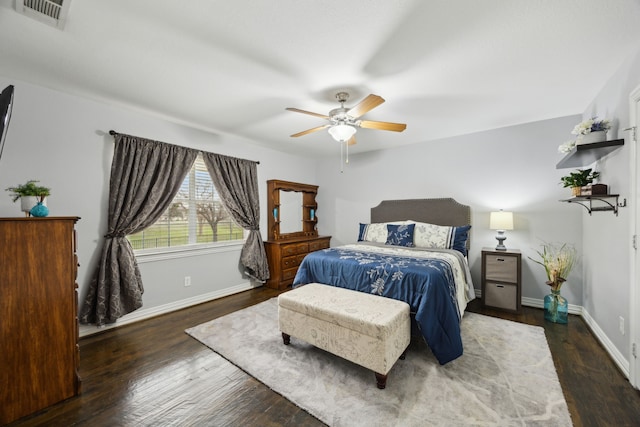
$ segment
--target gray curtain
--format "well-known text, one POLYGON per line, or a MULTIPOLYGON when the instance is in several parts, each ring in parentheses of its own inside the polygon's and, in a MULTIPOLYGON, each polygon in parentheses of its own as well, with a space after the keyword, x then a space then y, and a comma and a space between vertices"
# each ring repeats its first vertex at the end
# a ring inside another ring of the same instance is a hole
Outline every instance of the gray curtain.
POLYGON ((109 197, 108 228, 98 265, 82 307, 79 319, 81 323, 94 323, 98 326, 110 323, 142 306, 143 285, 133 250, 125 236, 141 231, 156 222, 170 205, 196 158, 199 151, 191 149, 122 134, 116 134, 110 181, 109 197))
POLYGON ((266 254, 259 229, 260 211, 256 162, 210 153, 203 153, 204 160, 213 182, 220 195, 223 204, 236 223, 250 232, 241 252, 240 262, 244 269, 244 274, 264 283, 269 277, 269 272, 266 254))

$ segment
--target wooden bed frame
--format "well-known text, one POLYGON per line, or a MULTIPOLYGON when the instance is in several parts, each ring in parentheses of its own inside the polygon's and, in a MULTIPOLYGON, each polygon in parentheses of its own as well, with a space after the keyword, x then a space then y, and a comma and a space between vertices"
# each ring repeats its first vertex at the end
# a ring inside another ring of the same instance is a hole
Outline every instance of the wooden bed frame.
MULTIPOLYGON (((445 226, 462 226, 471 224, 471 211, 470 206, 461 204, 452 198, 433 198, 425 199, 384 200, 378 206, 371 208, 371 223, 377 223, 408 220, 411 220, 445 226)), ((470 238, 467 241, 467 251, 470 246, 470 238)))

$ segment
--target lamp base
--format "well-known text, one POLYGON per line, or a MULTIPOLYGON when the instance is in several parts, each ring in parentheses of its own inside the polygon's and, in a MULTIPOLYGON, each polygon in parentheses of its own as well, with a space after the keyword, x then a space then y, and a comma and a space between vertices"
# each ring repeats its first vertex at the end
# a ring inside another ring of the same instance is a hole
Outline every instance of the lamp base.
POLYGON ((498 244, 495 249, 495 250, 500 251, 506 251, 507 249, 505 245, 504 244, 504 240, 506 240, 506 237, 504 233, 504 230, 498 230, 498 234, 496 236, 496 240, 498 240, 498 244))

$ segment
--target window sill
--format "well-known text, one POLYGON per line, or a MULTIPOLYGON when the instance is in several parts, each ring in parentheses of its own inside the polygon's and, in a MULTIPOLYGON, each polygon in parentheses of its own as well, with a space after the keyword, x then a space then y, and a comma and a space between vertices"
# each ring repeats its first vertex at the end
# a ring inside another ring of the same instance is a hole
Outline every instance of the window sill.
POLYGON ((219 253, 235 251, 241 250, 246 240, 241 241, 235 241, 227 243, 218 243, 206 244, 188 245, 177 247, 150 249, 139 250, 133 251, 139 264, 144 263, 183 258, 219 253))

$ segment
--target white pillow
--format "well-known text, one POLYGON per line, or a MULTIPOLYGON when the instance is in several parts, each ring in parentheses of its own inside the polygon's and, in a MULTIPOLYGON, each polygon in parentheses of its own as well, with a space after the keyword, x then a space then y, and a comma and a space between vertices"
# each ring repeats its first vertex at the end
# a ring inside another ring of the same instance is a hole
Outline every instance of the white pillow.
POLYGON ((387 225, 386 223, 374 223, 368 225, 365 234, 364 239, 365 241, 381 243, 386 243, 388 234, 387 225))
POLYGON ((414 233, 414 244, 416 247, 429 248, 437 248, 442 249, 449 248, 451 237, 452 227, 448 226, 441 226, 433 224, 417 222, 410 221, 415 224, 414 233))
POLYGON ((359 241, 365 241, 379 243, 386 243, 387 241, 388 233, 387 224, 399 225, 408 223, 408 221, 393 221, 395 222, 376 223, 366 224, 360 223, 359 241))
POLYGON ((469 236, 469 231, 472 225, 458 226, 442 226, 433 224, 416 222, 410 220, 409 223, 414 223, 414 246, 423 248, 452 249, 457 250, 466 256, 467 254, 467 249, 466 247, 469 236))

